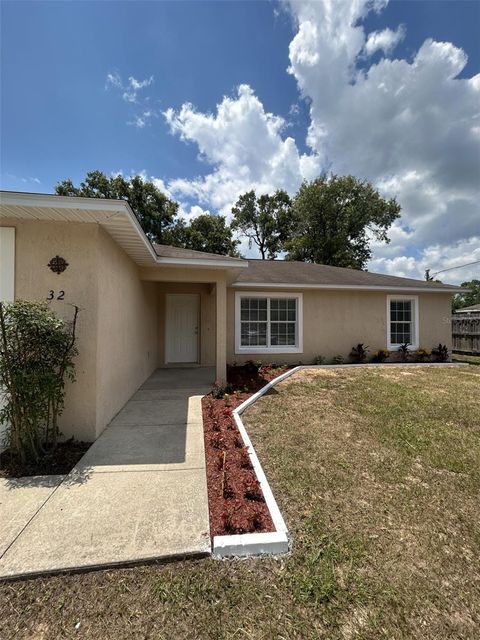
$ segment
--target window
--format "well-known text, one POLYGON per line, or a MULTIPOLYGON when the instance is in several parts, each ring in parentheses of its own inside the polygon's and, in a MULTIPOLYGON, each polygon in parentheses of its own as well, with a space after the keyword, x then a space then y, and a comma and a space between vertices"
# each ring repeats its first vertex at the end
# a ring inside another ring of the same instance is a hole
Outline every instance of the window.
POLYGON ((388 334, 387 345, 389 349, 397 349, 401 344, 408 343, 412 349, 418 348, 418 298, 415 296, 410 297, 400 296, 387 296, 388 334))
POLYGON ((236 293, 236 353, 294 353, 302 351, 301 338, 301 328, 302 298, 301 294, 290 295, 284 294, 278 294, 236 293))

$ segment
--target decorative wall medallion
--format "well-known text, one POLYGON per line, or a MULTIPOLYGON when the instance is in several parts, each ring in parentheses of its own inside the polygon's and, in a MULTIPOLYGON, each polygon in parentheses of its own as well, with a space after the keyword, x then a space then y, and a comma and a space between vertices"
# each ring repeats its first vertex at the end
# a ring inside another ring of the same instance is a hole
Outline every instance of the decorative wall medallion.
POLYGON ((60 274, 65 271, 65 269, 69 266, 65 259, 64 258, 57 255, 53 258, 52 258, 48 264, 48 267, 55 273, 60 274))

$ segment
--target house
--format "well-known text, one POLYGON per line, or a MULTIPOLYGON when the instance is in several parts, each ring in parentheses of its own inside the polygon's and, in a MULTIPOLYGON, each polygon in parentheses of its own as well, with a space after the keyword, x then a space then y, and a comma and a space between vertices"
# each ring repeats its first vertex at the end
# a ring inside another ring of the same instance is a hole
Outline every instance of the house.
POLYGON ((475 317, 480 316, 480 304, 475 304, 470 306, 461 308, 456 310, 455 313, 460 315, 463 317, 475 317))
POLYGON ((246 260, 150 244, 126 201, 6 192, 0 197, 0 296, 2 300, 25 299, 48 300, 57 312, 68 318, 74 304, 80 307, 78 334, 77 382, 69 388, 61 426, 64 434, 93 441, 147 377, 158 367, 192 364, 215 367, 217 380, 225 380, 227 363, 242 362, 250 359, 286 363, 311 363, 316 356, 348 355, 353 345, 363 341, 373 351, 382 348, 392 349, 407 341, 414 348, 442 343, 451 345, 450 312, 452 294, 461 291, 458 287, 328 266, 280 261, 246 260))

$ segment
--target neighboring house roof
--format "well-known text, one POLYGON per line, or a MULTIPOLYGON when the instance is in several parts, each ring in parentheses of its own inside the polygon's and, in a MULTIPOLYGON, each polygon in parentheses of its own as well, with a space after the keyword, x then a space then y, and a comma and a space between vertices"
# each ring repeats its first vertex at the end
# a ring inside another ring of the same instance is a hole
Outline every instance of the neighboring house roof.
POLYGON ((470 306, 457 309, 455 313, 459 314, 464 313, 480 313, 480 304, 476 304, 470 306))
POLYGON ((430 282, 375 273, 353 269, 300 262, 273 260, 249 260, 249 266, 238 275, 233 285, 235 287, 253 287, 296 288, 369 289, 424 291, 447 291, 452 293, 463 290, 459 287, 436 282, 430 282))
POLYGON ((236 258, 219 254, 175 247, 169 245, 153 244, 153 246, 158 256, 171 258, 190 259, 198 259, 203 260, 220 259, 226 261, 231 261, 234 265, 240 260, 245 263, 245 260, 241 258, 236 258))

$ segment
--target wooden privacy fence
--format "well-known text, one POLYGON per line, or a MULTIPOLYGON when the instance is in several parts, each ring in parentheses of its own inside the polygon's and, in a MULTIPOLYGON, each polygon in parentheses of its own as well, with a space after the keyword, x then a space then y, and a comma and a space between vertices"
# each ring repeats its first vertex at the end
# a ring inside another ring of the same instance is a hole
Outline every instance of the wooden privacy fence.
POLYGON ((455 314, 452 318, 452 339, 453 351, 457 351, 476 355, 480 355, 480 315, 473 317, 461 317, 455 314))

